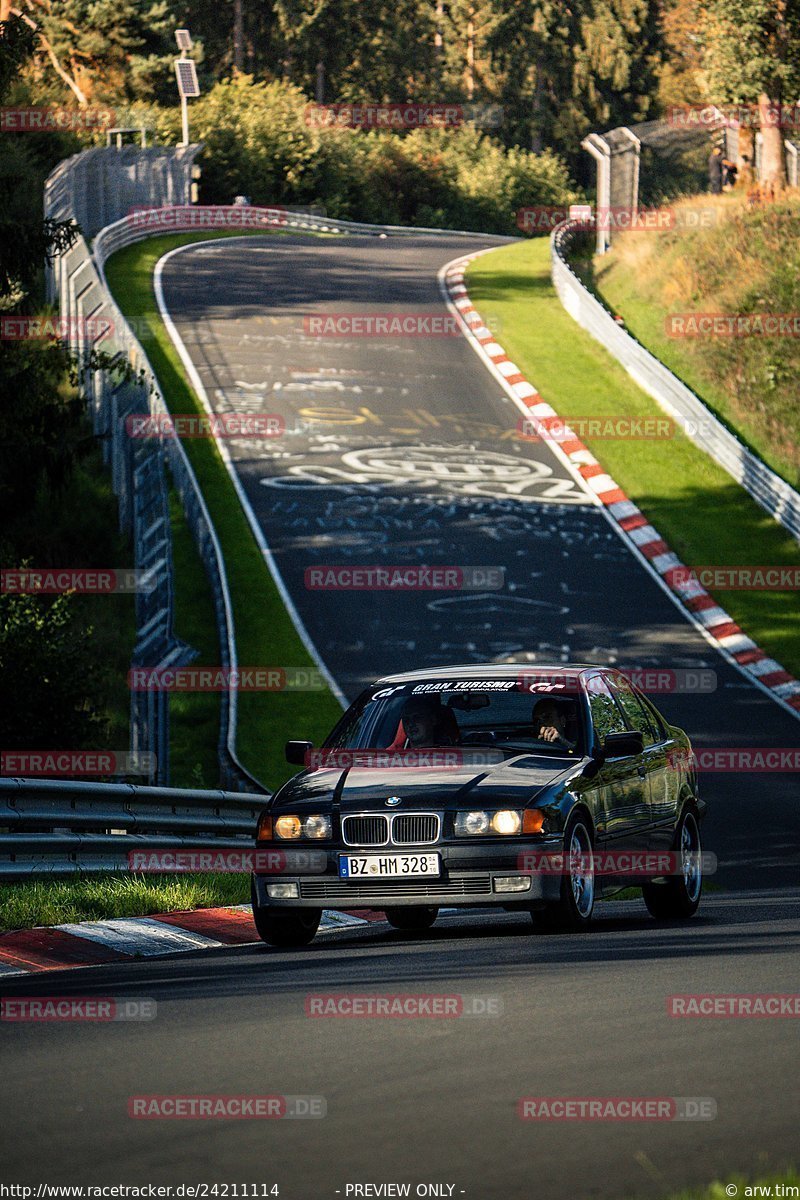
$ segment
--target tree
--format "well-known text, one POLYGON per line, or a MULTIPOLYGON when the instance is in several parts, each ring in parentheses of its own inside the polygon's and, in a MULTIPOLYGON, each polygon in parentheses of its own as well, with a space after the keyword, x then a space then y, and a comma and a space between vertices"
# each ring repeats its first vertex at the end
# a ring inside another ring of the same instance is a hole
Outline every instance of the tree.
POLYGON ((435 43, 436 21, 434 8, 417 0, 273 0, 273 9, 286 79, 299 86, 309 95, 314 94, 318 61, 323 63, 332 96, 339 100, 370 101, 436 100, 437 58, 435 43))
POLYGON ((578 41, 578 27, 574 4, 564 4, 554 0, 492 0, 497 20, 487 40, 498 93, 506 115, 505 140, 527 145, 538 152, 545 145, 559 146, 575 163, 579 156, 578 143, 587 123, 579 121, 573 97, 572 74, 573 56, 572 49, 578 41))
POLYGON ((663 40, 663 50, 658 71, 659 79, 659 101, 662 108, 700 103, 704 100, 702 68, 703 64, 703 47, 699 27, 701 18, 700 7, 702 0, 669 0, 662 6, 661 25, 663 40))
POLYGON ((73 596, 69 594, 52 597, 0 594, 0 695, 4 697, 1 738, 3 747, 19 750, 101 747, 107 743, 108 720, 96 711, 93 698, 101 691, 101 672, 89 651, 93 630, 75 620, 73 596))
MULTIPOLYGON (((63 349, 52 342, 7 341, 0 362, 0 392, 5 400, 0 408, 0 514, 6 520, 31 502, 42 476, 57 484, 67 478, 74 451, 73 435, 79 409, 76 394, 64 385, 70 361, 63 349)), ((39 207, 31 204, 31 194, 41 190, 41 176, 26 144, 7 137, 0 149, 0 313, 20 315, 30 310, 30 296, 46 255, 69 248, 78 234, 73 222, 43 221, 39 207)), ((16 17, 0 26, 0 104, 13 89, 19 74, 35 49, 36 33, 21 19, 16 17)))
MULTIPOLYGON (((0 695, 2 699, 2 745, 16 749, 78 748, 102 742, 106 721, 95 708, 97 668, 86 649, 93 632, 76 618, 72 596, 53 597, 0 594, 0 695)), ((27 551, 21 531, 37 496, 44 492, 52 503, 69 476, 85 437, 81 404, 74 386, 74 367, 66 350, 55 341, 7 340, 0 355, 0 519, 2 566, 19 566, 27 551)), ((24 142, 7 137, 0 142, 0 315, 22 317, 35 308, 35 290, 44 257, 58 248, 67 248, 78 234, 72 222, 44 222, 34 197, 41 194, 44 160, 35 159, 24 142)), ((14 16, 0 26, 0 104, 13 92, 37 42, 37 34, 22 18, 14 16)), ((56 151, 62 142, 55 136, 56 151)))
POLYGON ((661 38, 657 0, 595 0, 583 6, 579 19, 580 38, 574 50, 573 95, 592 129, 607 129, 646 119, 654 114, 656 105, 657 73, 661 55, 661 38))
POLYGON ((783 121, 788 107, 796 113, 800 90, 800 6, 796 0, 701 0, 702 23, 701 27, 705 52, 704 68, 708 93, 716 102, 757 106, 762 139, 761 183, 777 193, 786 186, 783 121))
POLYGON ((91 103, 110 104, 138 100, 171 101, 174 97, 173 61, 174 51, 173 33, 178 20, 167 0, 67 0, 20 0, 11 8, 33 26, 38 34, 37 50, 44 68, 53 70, 83 107, 91 103))
POLYGON ((437 11, 437 34, 440 39, 440 51, 438 57, 442 92, 439 98, 463 97, 468 103, 496 100, 497 96, 497 80, 493 77, 490 47, 492 35, 501 18, 494 0, 443 0, 437 11))

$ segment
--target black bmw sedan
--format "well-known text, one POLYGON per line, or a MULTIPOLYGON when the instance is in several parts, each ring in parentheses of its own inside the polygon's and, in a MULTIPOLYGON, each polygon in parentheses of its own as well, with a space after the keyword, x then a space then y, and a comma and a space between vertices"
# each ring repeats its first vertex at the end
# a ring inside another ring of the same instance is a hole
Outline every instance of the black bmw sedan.
POLYGON ((658 919, 687 919, 698 909, 704 872, 699 829, 706 805, 699 797, 695 762, 687 734, 668 724, 648 698, 619 671, 595 666, 538 666, 507 664, 428 669, 380 679, 353 703, 320 749, 303 740, 286 743, 287 761, 304 768, 271 797, 258 822, 256 868, 251 884, 254 919, 261 939, 275 946, 304 945, 315 936, 323 910, 380 910, 395 928, 420 931, 432 926, 440 907, 490 906, 530 912, 535 929, 583 930, 589 926, 596 899, 630 886, 641 887, 649 912, 658 919))

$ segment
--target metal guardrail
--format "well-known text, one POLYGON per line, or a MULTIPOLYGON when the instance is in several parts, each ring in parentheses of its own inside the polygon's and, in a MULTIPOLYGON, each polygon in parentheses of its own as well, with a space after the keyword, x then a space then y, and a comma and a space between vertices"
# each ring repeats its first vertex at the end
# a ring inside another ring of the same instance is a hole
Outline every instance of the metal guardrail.
POLYGON ((141 212, 130 212, 98 233, 94 245, 95 258, 101 265, 115 252, 137 241, 157 235, 180 232, 213 233, 222 230, 257 231, 262 228, 264 232, 285 230, 339 235, 346 234, 384 237, 453 237, 483 240, 495 236, 473 231, 449 230, 424 227, 377 225, 336 219, 279 207, 259 207, 209 206, 200 209, 187 204, 163 205, 160 211, 153 211, 143 204, 141 212), (213 216, 215 211, 229 216, 218 220, 213 216))
POLYGON ((225 791, 199 791, 120 784, 84 783, 27 779, 0 779, 0 881, 130 870, 128 855, 134 850, 253 848, 257 816, 265 804, 266 796, 225 791))
POLYGON ((618 325, 613 317, 583 284, 569 265, 568 254, 573 237, 586 231, 586 222, 568 221, 558 226, 551 236, 551 278, 561 301, 570 316, 610 352, 639 386, 658 402, 680 425, 688 437, 717 463, 752 496, 754 500, 796 539, 800 541, 800 495, 741 442, 703 403, 696 395, 629 333, 618 325))

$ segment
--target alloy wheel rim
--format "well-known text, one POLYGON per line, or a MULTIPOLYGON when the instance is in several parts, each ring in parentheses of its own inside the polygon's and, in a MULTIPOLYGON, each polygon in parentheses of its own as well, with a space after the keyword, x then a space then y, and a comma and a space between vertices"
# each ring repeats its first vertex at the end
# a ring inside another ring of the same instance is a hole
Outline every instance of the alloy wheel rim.
POLYGON ((572 832, 569 851, 569 862, 570 882, 574 904, 580 916, 584 918, 588 917, 593 908, 595 883, 591 844, 588 832, 582 824, 576 824, 572 832))
POLYGON ((680 853, 681 857, 681 867, 685 889, 689 900, 693 902, 699 897, 702 881, 702 869, 700 839, 699 830, 695 819, 690 813, 684 817, 681 833, 680 853))

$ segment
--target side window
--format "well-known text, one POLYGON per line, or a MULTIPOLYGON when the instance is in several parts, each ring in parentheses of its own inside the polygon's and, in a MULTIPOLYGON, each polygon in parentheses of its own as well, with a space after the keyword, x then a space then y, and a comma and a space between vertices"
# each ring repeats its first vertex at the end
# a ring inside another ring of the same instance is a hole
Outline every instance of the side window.
POLYGON ((652 719, 639 700, 626 680, 621 677, 613 677, 610 681, 611 690, 619 703, 631 728, 642 733, 645 746, 652 745, 657 739, 657 731, 654 727, 652 719))
POLYGON ((660 742, 670 738, 670 732, 667 723, 660 713, 649 699, 638 690, 640 689, 633 687, 634 693, 639 700, 642 706, 649 717, 651 725, 656 733, 656 740, 660 742))
POLYGON ((598 675, 590 678, 587 684, 587 689, 593 725, 597 737, 601 741, 609 734, 613 733, 626 732, 626 725, 621 712, 614 699, 604 679, 598 675))

